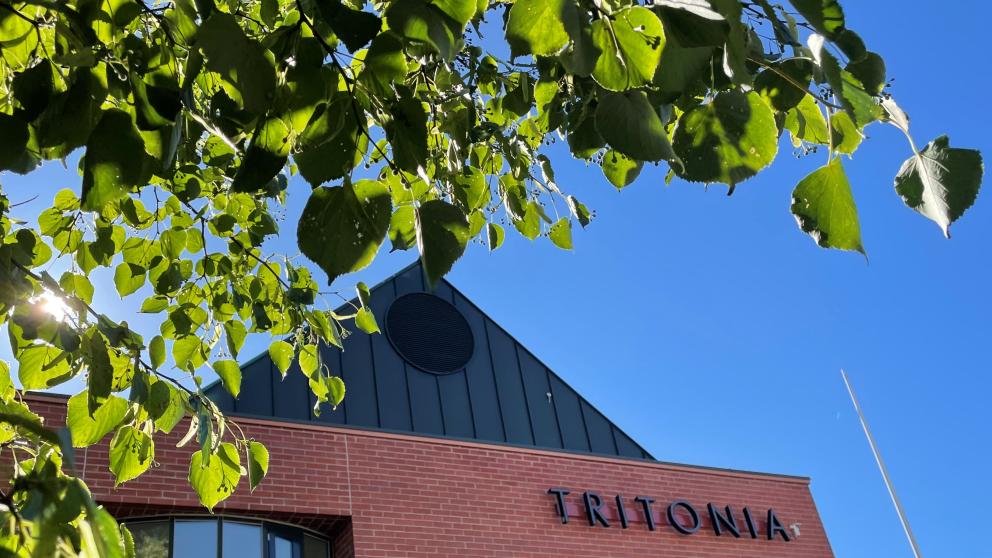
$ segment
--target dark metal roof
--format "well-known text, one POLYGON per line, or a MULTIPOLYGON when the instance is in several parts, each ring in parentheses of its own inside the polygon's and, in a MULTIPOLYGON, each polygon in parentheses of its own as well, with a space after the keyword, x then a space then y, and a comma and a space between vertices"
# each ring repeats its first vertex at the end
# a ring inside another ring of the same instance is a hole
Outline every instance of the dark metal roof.
MULTIPOLYGON (((323 361, 343 377, 348 393, 339 409, 324 408, 318 418, 311 413, 314 399, 296 363, 283 380, 265 353, 242 365, 243 383, 240 399, 234 400, 217 382, 206 390, 222 410, 229 413, 463 439, 603 455, 648 459, 654 458, 449 283, 442 279, 432 294, 449 303, 435 307, 444 324, 434 324, 440 338, 431 343, 464 359, 466 342, 472 343, 466 365, 457 371, 442 374, 427 372, 425 363, 452 363, 452 358, 432 359, 428 355, 397 352, 398 340, 389 336, 409 335, 411 321, 400 313, 386 334, 369 335, 356 330, 344 340, 345 351, 329 346, 321 347, 323 361), (452 307, 465 318, 463 323, 448 312, 452 307), (415 366, 403 357, 426 359, 415 366), (460 330, 466 322, 470 332, 460 330)), ((393 301, 407 294, 428 292, 419 261, 372 288, 370 306, 380 326, 387 330, 387 313, 393 301)))

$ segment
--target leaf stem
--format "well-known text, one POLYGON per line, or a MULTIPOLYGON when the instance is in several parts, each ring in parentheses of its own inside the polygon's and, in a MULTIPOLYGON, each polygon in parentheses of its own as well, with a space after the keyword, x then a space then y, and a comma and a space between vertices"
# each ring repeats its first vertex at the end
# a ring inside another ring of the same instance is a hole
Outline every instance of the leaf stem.
POLYGON ((796 88, 810 95, 815 99, 826 106, 838 110, 843 110, 842 106, 838 105, 811 91, 788 75, 782 72, 773 66, 759 59, 749 56, 747 59, 770 71, 771 71, 796 88))

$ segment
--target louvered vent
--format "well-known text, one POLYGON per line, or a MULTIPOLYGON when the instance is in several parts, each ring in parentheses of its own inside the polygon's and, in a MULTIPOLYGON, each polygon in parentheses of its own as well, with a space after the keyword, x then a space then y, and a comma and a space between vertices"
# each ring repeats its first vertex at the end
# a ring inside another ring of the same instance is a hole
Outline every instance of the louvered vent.
POLYGON ((395 350, 410 364, 424 371, 436 374, 447 374, 463 369, 470 359, 474 350, 474 341, 471 329, 465 317, 450 303, 434 295, 425 293, 410 293, 397 298, 388 309, 386 317, 386 333, 395 350))

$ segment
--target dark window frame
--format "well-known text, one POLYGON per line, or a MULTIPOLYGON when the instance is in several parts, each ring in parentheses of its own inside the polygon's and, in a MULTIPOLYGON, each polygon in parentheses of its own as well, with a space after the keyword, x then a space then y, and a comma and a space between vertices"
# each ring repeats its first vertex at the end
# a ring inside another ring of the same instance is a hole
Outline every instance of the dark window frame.
POLYGON ((157 515, 126 518, 120 521, 128 526, 137 525, 144 523, 153 523, 168 522, 169 539, 168 544, 168 558, 183 558, 174 555, 175 527, 177 521, 200 521, 204 523, 215 522, 217 530, 216 558, 222 558, 223 548, 223 529, 224 521, 235 523, 255 525, 260 527, 261 535, 260 542, 262 558, 271 558, 272 554, 273 539, 272 534, 291 540, 294 544, 294 558, 301 558, 305 536, 310 536, 326 543, 327 551, 327 558, 333 558, 333 542, 323 534, 308 528, 288 523, 248 516, 228 515, 219 515, 215 516, 191 514, 179 514, 175 515, 157 515))

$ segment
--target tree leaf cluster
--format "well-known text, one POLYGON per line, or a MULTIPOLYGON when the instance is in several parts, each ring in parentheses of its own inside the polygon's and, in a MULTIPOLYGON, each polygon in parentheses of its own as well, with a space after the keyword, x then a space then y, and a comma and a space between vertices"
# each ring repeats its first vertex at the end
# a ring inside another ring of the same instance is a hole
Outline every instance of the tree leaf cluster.
POLYGON ((281 374, 304 374, 316 401, 314 413, 338 406, 346 393, 339 371, 330 369, 321 353, 353 329, 379 331, 364 284, 352 298, 337 291, 338 278, 369 266, 387 241, 391 250, 416 251, 433 286, 474 242, 498 250, 511 232, 570 251, 576 230, 589 226, 595 215, 576 195, 582 185, 557 182, 551 152, 559 141, 575 157, 599 167, 613 188, 629 188, 652 165, 664 165, 671 179, 741 188, 791 145, 799 153, 826 152, 826 163, 797 183, 790 206, 800 228, 821 246, 866 253, 854 193, 842 164, 863 144, 868 126, 891 124, 906 134, 908 160, 894 176, 897 197, 948 233, 977 198, 984 170, 981 155, 942 136, 918 148, 910 133, 909 119, 890 94, 884 61, 848 25, 837 0, 792 0, 789 6, 733 0, 519 0, 508 2, 429 0, 94 1, 0 2, 0 173, 33 173, 45 161, 79 160, 79 185, 59 191, 37 219, 19 219, 0 185, 0 324, 7 325, 15 363, 0 366, 0 437, 21 451, 11 465, 25 482, 15 483, 0 526, 0 547, 16 555, 122 554, 126 537, 71 474, 72 448, 107 443, 117 484, 139 477, 154 460, 156 437, 177 428, 187 429, 183 442, 196 447, 187 478, 208 509, 235 491, 244 476, 253 490, 268 470, 268 451, 243 433, 203 394, 203 370, 212 371, 233 398, 242 395, 239 353, 250 333, 272 337, 268 352, 281 374), (56 387, 78 378, 86 388, 68 400, 68 437, 50 431, 19 397, 21 391, 56 387), (140 332, 93 307, 93 271, 111 271, 116 293, 159 321, 158 331, 140 332), (265 240, 279 235, 287 220, 296 225, 299 254, 270 254, 265 240), (287 215, 288 182, 301 179, 307 199, 301 215, 287 215), (13 522, 10 514, 25 508, 40 512, 13 522), (345 299, 347 311, 335 310, 328 297, 345 299), (52 299, 65 306, 58 315, 45 309, 52 299))

